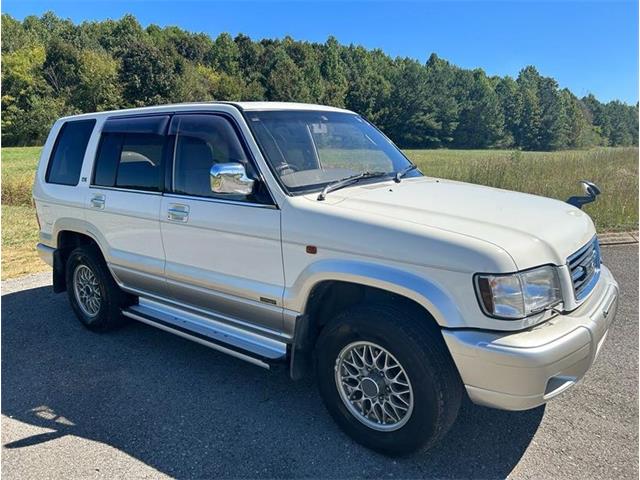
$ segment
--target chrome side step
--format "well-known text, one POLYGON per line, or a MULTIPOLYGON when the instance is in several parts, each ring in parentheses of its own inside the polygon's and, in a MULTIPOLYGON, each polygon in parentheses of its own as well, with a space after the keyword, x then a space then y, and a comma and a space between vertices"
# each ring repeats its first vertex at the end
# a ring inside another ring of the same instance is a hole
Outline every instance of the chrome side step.
POLYGON ((286 360, 287 350, 286 344, 212 319, 147 299, 140 298, 139 303, 122 311, 123 315, 146 324, 153 326, 259 366, 269 369, 271 364, 278 363, 286 360))

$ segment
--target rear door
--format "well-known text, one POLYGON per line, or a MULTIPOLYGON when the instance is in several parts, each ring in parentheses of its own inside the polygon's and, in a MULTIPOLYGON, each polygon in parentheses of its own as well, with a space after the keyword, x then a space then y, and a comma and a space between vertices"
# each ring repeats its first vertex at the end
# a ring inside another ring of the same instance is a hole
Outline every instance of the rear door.
POLYGON ((282 297, 284 282, 280 234, 280 212, 266 190, 264 183, 257 181, 257 190, 250 196, 214 194, 211 190, 209 171, 214 163, 242 162, 251 177, 258 179, 254 164, 231 119, 217 114, 182 114, 173 116, 169 132, 175 146, 170 177, 171 187, 162 198, 161 228, 166 257, 165 271, 169 290, 174 298, 182 303, 226 317, 230 321, 248 321, 256 326, 276 330, 282 330, 282 297))
POLYGON ((159 216, 164 185, 164 171, 168 149, 166 133, 171 118, 167 115, 155 115, 107 119, 103 127, 86 204, 86 217, 88 222, 94 225, 101 244, 106 248, 105 256, 118 281, 126 287, 142 293, 161 295, 166 294, 164 275, 165 258, 160 231, 159 216))

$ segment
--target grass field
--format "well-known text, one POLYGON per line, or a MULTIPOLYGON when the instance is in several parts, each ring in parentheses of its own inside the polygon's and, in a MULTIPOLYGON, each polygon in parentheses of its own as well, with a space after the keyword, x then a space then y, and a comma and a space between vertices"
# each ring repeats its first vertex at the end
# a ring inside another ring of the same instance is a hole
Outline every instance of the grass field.
MULTIPOLYGON (((531 152, 481 150, 407 150, 407 154, 426 175, 463 181, 547 196, 564 200, 570 196, 579 193, 578 181, 586 178, 597 183, 603 191, 597 202, 584 207, 594 220, 599 232, 638 229, 638 148, 600 148, 586 151, 531 152)), ((37 238, 37 225, 31 201, 31 187, 36 164, 40 151, 40 147, 2 148, 2 280, 48 268, 38 258, 34 248, 37 238)))

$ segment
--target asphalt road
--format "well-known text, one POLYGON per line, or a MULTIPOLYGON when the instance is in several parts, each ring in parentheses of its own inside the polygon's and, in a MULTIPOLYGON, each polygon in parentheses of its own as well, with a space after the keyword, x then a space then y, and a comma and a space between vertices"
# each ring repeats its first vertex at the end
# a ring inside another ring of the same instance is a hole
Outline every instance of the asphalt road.
POLYGON ((521 413, 504 412, 467 405, 451 433, 434 449, 393 460, 356 445, 336 427, 325 411, 312 381, 292 382, 283 374, 264 370, 137 322, 112 334, 94 334, 82 328, 72 314, 65 295, 53 295, 47 274, 3 283, 1 343, 2 371, 2 473, 4 479, 45 478, 130 478, 297 477, 331 478, 382 477, 411 478, 638 478, 638 246, 605 247, 603 256, 621 285, 622 293, 617 320, 596 364, 580 384, 545 407, 521 413))

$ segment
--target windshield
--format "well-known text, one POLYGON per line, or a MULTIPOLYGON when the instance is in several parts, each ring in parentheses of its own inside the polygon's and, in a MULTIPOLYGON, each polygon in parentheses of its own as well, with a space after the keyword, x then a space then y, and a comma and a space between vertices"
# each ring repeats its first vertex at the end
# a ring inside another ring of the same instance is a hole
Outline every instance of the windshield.
MULTIPOLYGON (((329 183, 366 172, 384 172, 390 175, 411 165, 407 158, 379 131, 359 116, 351 113, 315 111, 249 111, 247 115, 249 123, 261 148, 272 168, 289 191, 295 193, 319 190, 329 183)), ((415 171, 409 176, 420 174, 415 171)))

